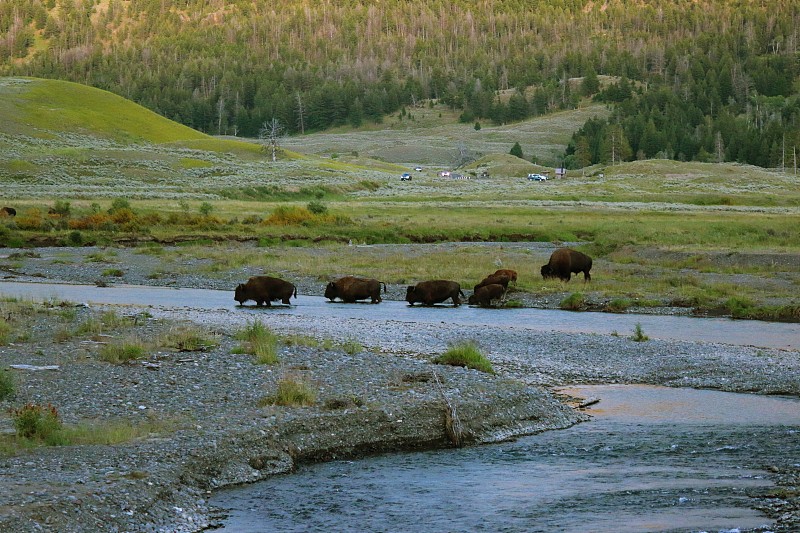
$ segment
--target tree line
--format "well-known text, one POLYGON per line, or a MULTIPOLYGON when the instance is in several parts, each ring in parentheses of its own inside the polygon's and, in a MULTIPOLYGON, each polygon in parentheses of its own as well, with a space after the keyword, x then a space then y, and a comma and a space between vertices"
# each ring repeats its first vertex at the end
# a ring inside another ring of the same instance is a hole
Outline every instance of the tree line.
POLYGON ((637 2, 620 0, 591 3, 577 0, 323 1, 289 0, 278 3, 255 0, 10 0, 0 3, 0 73, 66 79, 106 89, 133 100, 169 118, 208 133, 257 136, 262 125, 276 118, 291 135, 349 124, 356 127, 407 107, 438 101, 460 112, 462 121, 471 125, 477 119, 501 124, 575 106, 582 97, 595 97, 614 107, 613 117, 601 124, 590 122, 575 136, 565 159, 572 165, 659 155, 680 159, 724 159, 773 166, 797 140, 796 99, 798 92, 797 26, 800 21, 800 4, 793 0, 730 1, 722 0, 637 2), (608 76, 617 81, 608 87, 599 82, 608 76))

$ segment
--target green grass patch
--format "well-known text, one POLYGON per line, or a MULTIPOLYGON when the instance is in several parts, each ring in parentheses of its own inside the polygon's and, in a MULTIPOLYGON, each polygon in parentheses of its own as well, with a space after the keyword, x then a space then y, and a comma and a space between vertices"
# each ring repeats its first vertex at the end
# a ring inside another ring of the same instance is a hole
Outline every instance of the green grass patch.
POLYGON ((136 360, 143 359, 148 355, 145 343, 139 339, 133 338, 129 338, 120 341, 116 341, 102 346, 99 352, 99 359, 106 362, 117 364, 121 364, 136 360))
POLYGON ((220 344, 216 335, 202 330, 193 326, 177 326, 172 328, 165 334, 160 337, 157 343, 160 346, 173 349, 182 352, 188 352, 207 351, 214 348, 220 344))
POLYGON ((14 378, 12 374, 8 371, 4 369, 0 369, 0 402, 10 398, 14 395, 16 390, 16 386, 14 378))
POLYGON ((259 321, 254 321, 245 328, 236 334, 237 338, 243 341, 235 353, 246 353, 254 356, 254 362, 258 364, 274 364, 279 361, 278 352, 278 336, 269 328, 259 321))
POLYGON ((492 374, 496 374, 490 362, 481 351, 478 345, 473 341, 466 341, 451 345, 444 353, 433 360, 434 363, 455 366, 459 366, 477 370, 492 374))
POLYGON ((316 401, 316 394, 312 389, 310 385, 305 379, 295 376, 285 376, 278 381, 276 392, 272 395, 262 399, 258 405, 262 407, 269 405, 277 405, 289 407, 306 406, 312 406, 316 401))
POLYGON ((579 311, 585 309, 587 306, 587 302, 586 297, 583 293, 577 292, 571 294, 562 300, 559 304, 559 308, 566 310, 579 311))

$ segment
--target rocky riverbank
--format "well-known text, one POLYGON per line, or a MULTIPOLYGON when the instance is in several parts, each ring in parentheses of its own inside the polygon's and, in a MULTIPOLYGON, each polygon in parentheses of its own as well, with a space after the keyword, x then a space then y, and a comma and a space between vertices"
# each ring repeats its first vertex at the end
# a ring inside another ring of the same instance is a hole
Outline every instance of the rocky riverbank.
MULTIPOLYGON (((285 336, 275 365, 254 364, 252 356, 240 352, 235 332, 247 322, 240 314, 223 310, 63 306, 54 300, 46 304, 10 303, 2 312, 14 331, 9 344, 0 347, 0 365, 15 377, 16 395, 0 403, 0 430, 7 434, 13 431, 8 409, 30 402, 55 405, 66 425, 91 422, 99 426, 120 421, 132 427, 154 427, 150 432, 122 444, 43 447, 0 458, 0 476, 5 494, 0 506, 0 531, 196 531, 214 524, 214 511, 206 502, 211 490, 230 484, 254 481, 292 469, 298 463, 400 450, 452 446, 452 432, 448 432, 448 403, 456 409, 466 443, 488 442, 571 425, 585 416, 562 403, 549 387, 579 383, 645 383, 800 396, 800 360, 796 352, 712 344, 665 341, 634 342, 624 337, 557 333, 534 334, 513 328, 469 327, 446 323, 421 325, 360 320, 328 321, 270 313, 269 326, 285 336), (498 372, 497 376, 429 363, 452 342, 466 338, 477 339, 498 372), (280 407, 267 400, 286 376, 308 383, 317 396, 312 407, 280 407), (128 336, 152 341, 145 358, 122 365, 99 360, 101 347, 128 336), (213 347, 198 351, 180 351, 161 339, 175 337, 181 328, 197 328, 215 341, 213 347), (111 311, 123 320, 99 332, 78 333, 82 325, 111 311), (16 364, 59 367, 55 370, 7 370, 16 364)), ((776 531, 793 531, 800 527, 798 465, 789 456, 783 464, 761 465, 773 473, 779 488, 772 496, 754 500, 776 523, 776 531)), ((89 283, 99 278, 90 263, 39 261, 32 255, 10 276, 89 283)), ((185 274, 175 280, 176 286, 229 288, 249 273, 235 270, 210 277, 185 274)), ((164 281, 147 278, 158 258, 132 253, 124 274, 126 283, 155 284, 164 281)), ((321 280, 303 280, 308 291, 317 290, 321 280)))

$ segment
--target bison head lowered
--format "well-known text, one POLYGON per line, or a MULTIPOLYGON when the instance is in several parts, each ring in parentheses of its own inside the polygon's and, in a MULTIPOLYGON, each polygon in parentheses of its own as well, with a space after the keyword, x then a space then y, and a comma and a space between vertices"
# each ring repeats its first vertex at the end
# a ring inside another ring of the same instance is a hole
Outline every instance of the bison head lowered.
POLYGON ((243 303, 249 299, 246 294, 246 289, 244 284, 238 284, 235 290, 235 295, 234 300, 238 302, 240 306, 244 304, 243 303))

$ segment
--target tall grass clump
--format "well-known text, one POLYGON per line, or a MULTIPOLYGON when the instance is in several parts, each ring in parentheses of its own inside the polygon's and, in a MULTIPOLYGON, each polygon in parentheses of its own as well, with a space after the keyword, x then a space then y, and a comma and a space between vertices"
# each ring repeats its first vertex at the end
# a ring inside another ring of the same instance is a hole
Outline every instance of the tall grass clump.
POLYGON ((316 400, 316 395, 307 381, 301 378, 292 375, 281 378, 278 382, 275 394, 262 399, 260 406, 273 405, 277 405, 289 407, 302 406, 310 406, 314 404, 316 400))
POLYGON ((450 345, 447 351, 433 360, 434 363, 465 367, 492 374, 496 374, 490 362, 483 354, 477 344, 473 341, 465 341, 450 345))
POLYGON ((15 392, 15 383, 13 377, 10 372, 4 370, 0 370, 0 401, 2 401, 13 396, 15 392))
POLYGON ((214 335, 201 330, 195 327, 187 326, 172 327, 159 341, 160 346, 171 348, 181 352, 189 352, 206 351, 215 347, 220 344, 214 335))
POLYGON ((0 346, 6 345, 10 342, 13 330, 11 324, 8 323, 4 318, 0 318, 0 346))
POLYGON ((147 354, 146 348, 142 340, 131 338, 120 341, 104 345, 99 352, 99 358, 103 361, 118 364, 126 363, 130 361, 144 358, 147 354))
POLYGON ((239 332, 236 337, 244 342, 237 350, 238 353, 247 353, 253 355, 257 364, 274 364, 278 362, 278 337, 272 330, 259 321, 255 321, 239 332))
POLYGON ((571 310, 576 311, 584 309, 586 306, 586 301, 585 296, 581 293, 577 292, 571 294, 560 302, 559 305, 560 308, 566 310, 571 310))

